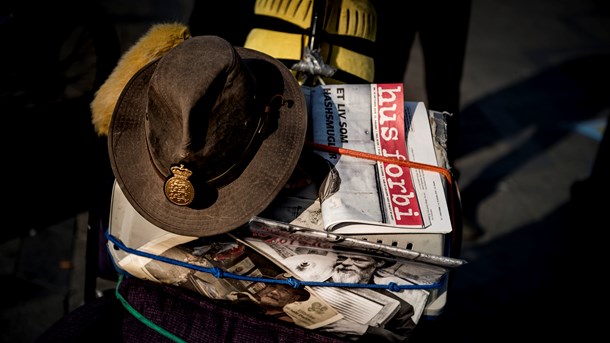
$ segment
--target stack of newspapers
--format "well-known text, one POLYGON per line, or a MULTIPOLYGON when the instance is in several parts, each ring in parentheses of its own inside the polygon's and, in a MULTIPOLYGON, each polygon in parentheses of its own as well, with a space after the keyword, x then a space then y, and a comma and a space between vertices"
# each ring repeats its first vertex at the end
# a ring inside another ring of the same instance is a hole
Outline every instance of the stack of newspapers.
POLYGON ((175 285, 210 298, 222 300, 308 328, 351 339, 378 338, 384 341, 405 341, 422 317, 439 315, 446 302, 447 272, 467 262, 449 255, 448 238, 453 228, 448 196, 448 181, 444 173, 443 149, 434 138, 435 118, 422 102, 404 102, 403 84, 366 84, 362 85, 326 85, 303 89, 308 102, 310 118, 310 138, 292 182, 260 216, 254 217, 243 227, 224 235, 203 238, 180 236, 163 230, 149 223, 132 208, 118 186, 114 185, 108 236, 111 256, 120 271, 142 279, 175 285), (295 288, 307 293, 295 295, 295 288))
MULTIPOLYGON (((444 114, 426 109, 425 102, 410 102, 404 100, 403 84, 371 84, 353 85, 333 84, 304 89, 309 108, 311 132, 314 151, 329 167, 321 182, 299 192, 294 192, 278 198, 265 217, 350 239, 369 242, 402 250, 441 256, 451 256, 451 238, 454 231, 454 211, 450 177, 444 144, 446 137, 444 114), (380 156, 388 159, 376 159, 380 156)), ((446 302, 446 289, 432 292, 424 312, 432 317, 440 314, 446 302)), ((309 163, 321 163, 310 158, 309 163)))

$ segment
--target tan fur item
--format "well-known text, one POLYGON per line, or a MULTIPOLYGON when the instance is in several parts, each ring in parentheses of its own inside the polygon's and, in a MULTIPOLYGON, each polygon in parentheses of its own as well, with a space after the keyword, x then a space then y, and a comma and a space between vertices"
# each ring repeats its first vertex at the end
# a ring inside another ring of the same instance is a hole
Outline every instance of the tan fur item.
POLYGON ((121 57, 113 71, 108 78, 96 93, 94 98, 90 105, 92 113, 92 120, 95 130, 99 136, 107 136, 112 115, 118 99, 126 84, 135 74, 139 70, 149 63, 161 57, 170 50, 190 37, 190 31, 186 25, 179 23, 168 23, 166 24, 155 24, 121 57))

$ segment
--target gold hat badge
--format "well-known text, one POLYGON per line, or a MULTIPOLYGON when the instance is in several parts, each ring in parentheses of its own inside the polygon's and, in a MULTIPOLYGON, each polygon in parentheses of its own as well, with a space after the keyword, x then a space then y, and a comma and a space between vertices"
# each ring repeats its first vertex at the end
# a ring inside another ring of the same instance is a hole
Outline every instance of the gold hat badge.
POLYGON ((170 169, 173 175, 166 180, 164 187, 165 194, 168 200, 174 204, 180 206, 186 206, 192 203, 195 195, 195 191, 193 185, 188 179, 192 174, 192 172, 182 164, 178 166, 172 166, 170 169))

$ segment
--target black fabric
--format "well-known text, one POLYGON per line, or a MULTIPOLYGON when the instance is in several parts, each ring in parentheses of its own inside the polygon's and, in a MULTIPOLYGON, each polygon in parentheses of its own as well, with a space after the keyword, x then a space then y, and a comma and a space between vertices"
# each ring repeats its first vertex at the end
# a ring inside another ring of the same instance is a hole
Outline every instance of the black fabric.
MULTIPOLYGON (((178 287, 146 281, 135 278, 127 278, 120 283, 119 292, 133 308, 157 325, 188 342, 217 342, 296 343, 314 342, 319 343, 346 343, 337 337, 326 335, 266 316, 238 310, 226 303, 214 301, 194 293, 184 291, 178 287)), ((35 341, 37 343, 60 342, 156 342, 173 342, 171 340, 146 325, 125 309, 113 292, 109 292, 102 297, 91 301, 71 312, 57 322, 35 341)))
MULTIPOLYGON (((124 279, 118 290, 132 307, 156 324, 188 342, 246 342, 269 343, 283 342, 290 343, 310 342, 323 343, 338 343, 344 341, 287 323, 282 322, 262 315, 247 314, 237 311, 225 304, 208 299, 197 294, 188 292, 173 286, 145 281, 134 278, 124 279)), ((122 318, 122 332, 125 342, 171 342, 170 340, 145 325, 133 316, 129 315, 122 318)))
POLYGON ((254 23, 254 6, 255 0, 244 0, 234 1, 230 0, 216 1, 195 0, 188 24, 188 26, 193 36, 202 35, 217 35, 224 38, 235 46, 244 46, 246 38, 254 23))

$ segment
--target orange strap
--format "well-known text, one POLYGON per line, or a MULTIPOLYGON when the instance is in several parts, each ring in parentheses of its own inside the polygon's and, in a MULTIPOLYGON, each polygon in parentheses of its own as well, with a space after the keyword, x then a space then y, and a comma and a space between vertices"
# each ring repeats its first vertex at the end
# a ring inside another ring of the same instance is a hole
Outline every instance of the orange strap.
POLYGON ((408 167, 426 170, 441 173, 447 180, 449 187, 449 197, 451 216, 451 221, 454 227, 455 225, 455 214, 452 177, 450 171, 444 168, 436 166, 406 160, 402 160, 395 158, 348 149, 311 142, 307 141, 305 144, 316 150, 334 153, 365 159, 408 167))
POLYGON ((394 164, 402 166, 433 171, 440 173, 446 178, 449 185, 452 185, 452 178, 451 173, 447 169, 437 166, 404 160, 401 160, 396 158, 373 154, 337 147, 331 146, 310 142, 305 143, 314 149, 318 150, 335 153, 365 159, 394 164))

